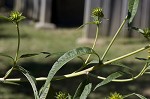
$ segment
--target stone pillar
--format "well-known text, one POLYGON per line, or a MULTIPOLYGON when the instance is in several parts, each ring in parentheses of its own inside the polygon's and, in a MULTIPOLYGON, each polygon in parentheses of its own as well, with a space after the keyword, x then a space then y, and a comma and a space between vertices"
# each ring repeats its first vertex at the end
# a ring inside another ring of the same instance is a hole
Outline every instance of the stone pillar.
POLYGON ((37 23, 35 27, 38 28, 55 28, 55 25, 51 23, 52 8, 52 0, 41 0, 40 14, 40 19, 38 23, 37 23))

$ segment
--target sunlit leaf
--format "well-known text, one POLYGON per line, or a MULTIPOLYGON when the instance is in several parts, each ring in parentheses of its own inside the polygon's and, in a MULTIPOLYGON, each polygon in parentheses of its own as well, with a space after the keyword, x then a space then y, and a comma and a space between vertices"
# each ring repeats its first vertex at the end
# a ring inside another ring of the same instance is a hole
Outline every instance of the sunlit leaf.
POLYGON ((87 47, 82 47, 78 48, 71 50, 67 52, 58 59, 54 64, 49 72, 47 79, 44 86, 43 91, 45 90, 48 84, 49 84, 53 77, 59 69, 65 65, 66 63, 79 56, 87 54, 95 54, 99 57, 96 52, 92 49, 87 47))
POLYGON ((36 85, 36 80, 27 70, 20 66, 17 66, 17 69, 24 74, 30 83, 32 87, 34 93, 35 99, 40 99, 39 96, 36 85))
POLYGON ((43 92, 42 89, 43 91, 43 86, 41 89, 39 93, 40 97, 40 99, 46 99, 48 93, 50 88, 50 83, 43 92))
POLYGON ((120 77, 124 74, 121 72, 117 72, 113 73, 107 77, 107 78, 97 85, 96 86, 94 89, 95 90, 99 87, 104 85, 119 77, 120 77))
POLYGON ((126 95, 123 97, 125 98, 135 95, 141 99, 148 99, 143 96, 139 94, 133 93, 132 94, 126 95))
MULTIPOLYGON (((86 83, 88 84, 84 85, 84 88, 79 99, 87 99, 87 98, 91 91, 92 87, 92 83, 86 83)), ((73 99, 77 99, 79 98, 75 98, 73 99)))
POLYGON ((128 0, 128 21, 129 19, 128 23, 131 24, 134 17, 136 13, 138 8, 139 0, 128 0))

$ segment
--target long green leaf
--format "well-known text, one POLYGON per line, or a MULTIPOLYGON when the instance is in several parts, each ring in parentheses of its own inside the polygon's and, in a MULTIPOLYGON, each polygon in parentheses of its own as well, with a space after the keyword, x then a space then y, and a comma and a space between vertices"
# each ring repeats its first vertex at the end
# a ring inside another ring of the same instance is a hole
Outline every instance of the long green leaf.
POLYGON ((35 53, 31 54, 24 54, 19 57, 21 58, 25 58, 34 56, 39 55, 38 53, 35 53))
POLYGON ((122 76, 122 73, 120 72, 116 72, 114 73, 113 73, 107 77, 107 78, 97 85, 96 86, 94 89, 95 90, 99 87, 104 85, 108 83, 117 78, 122 76))
POLYGON ((87 99, 88 95, 90 94, 92 87, 92 83, 88 83, 84 88, 84 89, 79 99, 87 99))
POLYGON ((50 88, 50 83, 44 91, 41 90, 43 90, 43 86, 41 89, 39 95, 40 93, 40 99, 46 99, 48 93, 50 88))
POLYGON ((141 99, 148 99, 143 96, 139 94, 133 93, 132 94, 126 95, 123 97, 125 98, 129 97, 133 95, 135 95, 141 99))
POLYGON ((0 19, 8 21, 10 21, 9 18, 4 16, 0 16, 0 19))
POLYGON ((129 70, 133 70, 133 69, 121 63, 118 63, 114 62, 109 65, 112 65, 122 67, 129 70))
POLYGON ((128 0, 128 20, 129 20, 128 22, 130 25, 136 13, 138 8, 139 0, 128 0))
POLYGON ((47 79, 44 86, 43 91, 44 91, 52 79, 53 77, 60 68, 68 62, 77 57, 82 55, 89 54, 95 54, 99 57, 93 49, 86 47, 82 47, 78 48, 71 50, 67 52, 58 59, 54 64, 49 72, 48 77, 47 75, 47 79))
POLYGON ((13 85, 20 85, 20 84, 12 82, 7 81, 3 81, 3 83, 13 85))
POLYGON ((81 82, 76 91, 73 97, 73 99, 76 99, 80 97, 84 89, 84 87, 89 83, 87 82, 89 81, 85 80, 81 82))
POLYGON ((34 93, 35 99, 40 99, 39 96, 36 85, 36 81, 34 77, 31 75, 30 74, 27 70, 20 66, 18 66, 17 69, 23 73, 26 77, 30 83, 32 87, 34 93))
POLYGON ((13 60, 13 57, 10 56, 3 53, 0 53, 0 57, 1 56, 7 57, 13 60))

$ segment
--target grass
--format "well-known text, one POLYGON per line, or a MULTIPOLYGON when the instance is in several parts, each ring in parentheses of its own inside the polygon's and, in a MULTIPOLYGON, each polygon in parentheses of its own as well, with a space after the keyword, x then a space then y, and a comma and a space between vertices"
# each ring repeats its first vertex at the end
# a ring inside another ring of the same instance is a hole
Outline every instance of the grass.
MULTIPOLYGON (((76 28, 66 28, 46 29, 38 29, 34 28, 34 25, 26 23, 23 24, 22 23, 20 27, 21 31, 21 45, 20 52, 21 54, 32 53, 38 53, 44 51, 52 53, 59 52, 64 52, 69 50, 75 48, 82 46, 92 46, 92 43, 88 44, 79 44, 77 43, 77 39, 82 37, 82 29, 78 30, 76 30, 76 28)), ((2 53, 6 53, 12 56, 15 56, 15 54, 17 43, 17 35, 16 30, 14 25, 10 23, 0 23, 0 52, 2 53)), ((109 60, 113 58, 117 57, 135 50, 145 46, 147 43, 145 40, 137 38, 118 38, 115 43, 112 47, 105 60, 109 60)), ((105 38, 100 37, 100 40, 97 45, 95 49, 97 53, 101 56, 106 48, 111 39, 112 38, 105 38)), ((50 58, 45 59, 43 54, 38 56, 29 58, 20 61, 20 65, 22 63, 31 62, 35 62, 39 64, 47 63, 47 61, 50 66, 52 65, 49 64, 50 58)), ((1 75, 5 73, 6 70, 10 67, 11 61, 3 57, 0 57, 0 67, 1 75)), ((147 57, 148 53, 145 51, 143 52, 125 59, 123 62, 130 63, 137 63, 137 64, 141 63, 140 61, 135 59, 135 57, 147 57)), ((36 68, 30 67, 28 68, 32 70, 38 68, 34 63, 35 67, 36 68)), ((92 55, 92 58, 96 59, 96 57, 92 55)), ((103 71, 108 71, 108 69, 104 69, 103 71)), ((42 67, 43 69, 43 73, 44 71, 44 67, 42 67)), ((42 71, 40 67, 39 71, 42 71)), ((74 64, 77 60, 73 60, 75 61, 74 64)), ((86 56, 83 57, 86 58, 86 56)))
MULTIPOLYGON (((76 48, 80 46, 92 46, 92 44, 77 44, 77 39, 81 37, 82 37, 82 30, 76 30, 76 28, 66 29, 62 28, 52 29, 35 29, 33 25, 25 24, 21 24, 20 29, 21 27, 21 53, 32 53, 45 51, 50 52, 64 52, 74 48, 76 48)), ((0 52, 5 53, 7 53, 13 55, 15 54, 17 43, 17 35, 16 30, 14 25, 10 23, 2 23, 4 24, 0 24, 0 52)), ((148 43, 142 39, 135 39, 131 38, 127 39, 127 38, 124 39, 120 38, 119 40, 118 38, 110 51, 107 56, 107 59, 110 59, 132 51, 142 47, 146 45, 148 43)), ((99 55, 102 55, 108 44, 110 40, 110 38, 105 38, 101 39, 100 37, 100 41, 104 43, 98 43, 95 49, 99 55)), ((144 56, 145 54, 141 53, 143 54, 137 54, 140 56, 144 56)))

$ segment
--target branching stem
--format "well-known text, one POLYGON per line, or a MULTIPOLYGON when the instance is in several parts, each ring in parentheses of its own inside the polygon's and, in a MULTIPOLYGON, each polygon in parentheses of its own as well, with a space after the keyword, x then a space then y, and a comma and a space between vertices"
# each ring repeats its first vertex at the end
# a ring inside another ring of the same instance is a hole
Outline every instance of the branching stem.
MULTIPOLYGON (((99 31, 99 25, 97 23, 97 26, 95 38, 92 48, 93 50, 95 48, 98 37, 99 31)), ((91 54, 87 57, 87 58, 85 62, 85 65, 87 63, 90 58, 91 54)))
MULTIPOLYGON (((101 67, 111 63, 125 58, 140 52, 149 48, 150 48, 150 45, 149 45, 145 47, 144 47, 132 52, 127 54, 111 60, 107 61, 100 65, 94 66, 84 70, 74 73, 68 74, 61 76, 56 76, 52 79, 55 80, 59 80, 69 78, 78 76, 83 75, 87 75, 87 71, 88 73, 99 68, 101 68, 101 67)), ((13 79, 5 79, 5 81, 22 82, 27 81, 26 79, 16 78, 13 79)), ((44 77, 40 77, 35 79, 38 81, 44 81, 48 78, 44 77)), ((144 70, 145 66, 142 71, 141 70, 140 74, 133 78, 136 78, 140 76, 141 76, 141 75, 145 69, 144 70)), ((131 81, 131 79, 125 79, 123 80, 122 81, 122 82, 131 81)), ((0 82, 3 82, 4 80, 4 78, 0 78, 0 82)), ((100 77, 100 79, 104 79, 104 77, 100 77)))
POLYGON ((118 35, 122 29, 125 24, 127 20, 127 16, 122 23, 119 28, 115 34, 113 38, 109 44, 102 57, 101 60, 104 60, 105 57, 112 45, 116 39, 118 35))
POLYGON ((20 37, 19 24, 17 22, 16 25, 18 36, 18 42, 16 54, 14 61, 14 65, 15 67, 18 60, 19 51, 20 47, 20 37))

